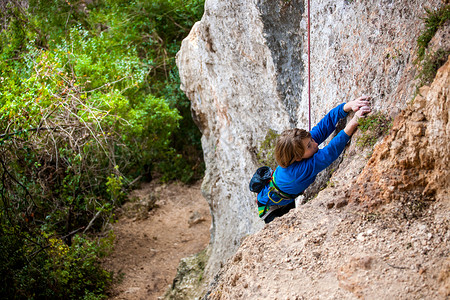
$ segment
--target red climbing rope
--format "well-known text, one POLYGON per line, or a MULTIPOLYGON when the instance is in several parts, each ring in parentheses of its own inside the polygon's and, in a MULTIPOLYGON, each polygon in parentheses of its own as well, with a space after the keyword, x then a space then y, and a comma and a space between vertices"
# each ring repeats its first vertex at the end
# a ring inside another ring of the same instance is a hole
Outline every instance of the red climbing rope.
POLYGON ((308 34, 308 104, 309 112, 308 110, 309 124, 309 132, 311 129, 311 84, 310 65, 310 0, 308 0, 308 13, 307 11, 308 17, 308 22, 307 26, 308 34))

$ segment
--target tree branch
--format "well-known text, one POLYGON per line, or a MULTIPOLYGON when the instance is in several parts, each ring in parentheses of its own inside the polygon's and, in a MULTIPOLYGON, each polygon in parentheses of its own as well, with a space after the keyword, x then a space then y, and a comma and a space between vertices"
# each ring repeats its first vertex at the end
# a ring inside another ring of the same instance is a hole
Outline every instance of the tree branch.
MULTIPOLYGON (((34 128, 18 130, 12 133, 8 133, 0 134, 0 139, 6 139, 12 136, 27 132, 31 131, 48 130, 54 130, 58 128, 56 127, 37 127, 35 128, 34 128)), ((64 126, 63 124, 62 126, 64 126)))

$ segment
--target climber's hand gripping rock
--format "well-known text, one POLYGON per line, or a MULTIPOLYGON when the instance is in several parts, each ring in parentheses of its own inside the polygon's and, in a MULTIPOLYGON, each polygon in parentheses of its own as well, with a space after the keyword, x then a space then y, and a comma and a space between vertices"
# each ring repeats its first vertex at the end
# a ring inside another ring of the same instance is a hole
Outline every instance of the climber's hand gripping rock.
POLYGON ((372 98, 369 96, 362 96, 358 98, 345 104, 344 106, 344 110, 345 112, 349 112, 351 111, 355 112, 359 111, 362 107, 366 106, 370 107, 370 102, 368 101, 372 98))

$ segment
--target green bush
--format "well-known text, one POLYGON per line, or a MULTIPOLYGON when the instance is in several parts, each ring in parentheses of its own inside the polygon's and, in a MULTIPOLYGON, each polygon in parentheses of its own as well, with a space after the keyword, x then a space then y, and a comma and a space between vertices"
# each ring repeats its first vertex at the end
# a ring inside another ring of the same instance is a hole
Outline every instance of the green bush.
POLYGON ((111 251, 112 239, 115 237, 111 234, 102 240, 90 240, 76 235, 70 247, 60 239, 44 233, 27 234, 22 231, 12 232, 4 232, 5 226, 2 226, 0 238, 1 242, 0 267, 0 273, 4 279, 0 285, 0 296, 5 299, 104 299, 108 286, 112 280, 112 274, 102 269, 97 258, 103 257, 111 251))
POLYGON ((373 147, 379 138, 383 136, 388 134, 390 129, 392 126, 392 118, 387 116, 381 112, 377 112, 368 116, 364 118, 359 119, 359 130, 361 131, 361 135, 357 139, 357 145, 364 147, 373 147))
POLYGON ((148 92, 157 97, 165 99, 171 108, 176 108, 182 117, 179 121, 179 126, 169 138, 171 147, 174 151, 167 151, 158 162, 157 170, 162 173, 162 180, 182 179, 185 183, 201 178, 204 170, 200 140, 201 134, 192 119, 189 101, 180 88, 180 80, 175 62, 175 56, 180 47, 181 41, 186 36, 195 22, 200 19, 203 13, 203 0, 172 0, 134 1, 133 5, 128 5, 128 1, 118 0, 108 0, 103 2, 91 10, 91 27, 99 34, 103 34, 116 43, 116 45, 125 47, 134 46, 142 63, 148 66, 145 82, 139 90, 143 94, 148 92), (184 163, 177 163, 181 159, 184 163), (127 23, 122 20, 129 20, 127 23))
POLYGON ((446 50, 441 48, 435 52, 431 52, 425 55, 419 66, 418 74, 416 78, 419 80, 418 87, 421 87, 425 85, 429 85, 435 77, 439 68, 447 61, 450 54, 450 50, 446 50))
POLYGON ((423 20, 425 24, 425 29, 423 33, 419 36, 417 41, 418 49, 417 53, 418 55, 418 60, 421 61, 424 57, 429 43, 436 33, 440 27, 444 25, 444 23, 450 19, 450 5, 447 4, 436 10, 425 9, 427 16, 423 20))
POLYGON ((450 53, 450 49, 440 48, 435 51, 428 50, 428 45, 440 27, 450 20, 450 5, 445 5, 440 8, 433 11, 433 10, 426 9, 426 16, 423 20, 425 25, 425 31, 417 38, 417 58, 414 62, 417 68, 418 74, 416 77, 418 81, 417 89, 421 87, 421 86, 430 84, 435 77, 438 69, 446 62, 450 53))

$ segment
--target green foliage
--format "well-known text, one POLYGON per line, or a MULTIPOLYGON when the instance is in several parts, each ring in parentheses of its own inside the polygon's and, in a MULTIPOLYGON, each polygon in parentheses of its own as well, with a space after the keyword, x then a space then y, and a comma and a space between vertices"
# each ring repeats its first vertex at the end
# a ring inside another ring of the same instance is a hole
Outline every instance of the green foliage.
POLYGON ((88 5, 82 0, 67 1, 57 0, 30 0, 27 7, 22 7, 18 1, 9 2, 0 13, 0 19, 4 21, 0 35, 0 271, 3 279, 0 289, 1 298, 40 299, 71 298, 102 299, 113 275, 101 269, 98 260, 110 249, 113 237, 99 241, 88 239, 86 233, 102 230, 112 220, 114 208, 122 202, 129 184, 137 177, 158 170, 164 180, 180 179, 186 182, 200 177, 203 170, 198 130, 192 122, 187 99, 179 89, 179 78, 174 59, 182 39, 203 13, 203 1, 121 1, 115 0, 95 1, 88 5))
MULTIPOLYGON (((123 177, 112 173, 111 175, 107 177, 107 183, 106 181, 107 190, 106 190, 110 195, 113 203, 117 203, 118 201, 124 197, 123 186, 123 177)), ((115 169, 118 170, 118 166, 116 166, 115 169)))
POLYGON ((139 93, 150 93, 156 97, 163 98, 169 105, 171 109, 176 108, 182 117, 179 121, 179 127, 173 131, 169 139, 171 148, 175 151, 167 151, 158 163, 158 169, 162 174, 162 180, 182 179, 186 183, 201 177, 204 169, 200 140, 201 135, 194 123, 191 116, 189 101, 180 89, 180 80, 175 62, 175 56, 179 49, 183 38, 187 36, 190 29, 196 21, 200 19, 203 13, 203 0, 173 0, 135 1, 130 6, 128 1, 118 0, 108 0, 103 2, 91 9, 91 26, 97 34, 101 34, 122 47, 135 47, 141 62, 148 67, 144 83, 139 89, 139 93), (165 167, 171 165, 173 161, 177 162, 171 167, 165 167), (179 163, 180 157, 183 162, 179 163))
MULTIPOLYGON (((111 274, 100 268, 98 261, 98 257, 103 257, 106 252, 107 254, 110 248, 104 249, 103 244, 83 238, 75 236, 73 240, 73 244, 69 247, 64 242, 59 239, 51 238, 48 239, 48 262, 44 267, 48 273, 52 274, 52 278, 55 283, 51 286, 52 294, 58 298, 75 298, 88 296, 91 297, 106 289, 112 278, 111 274)), ((106 243, 109 246, 111 242, 106 243)))
POLYGON ((377 140, 382 136, 386 135, 389 131, 392 126, 392 118, 389 117, 380 112, 378 112, 363 118, 359 119, 359 130, 361 131, 361 135, 357 139, 357 145, 364 147, 370 147, 374 146, 377 140))
POLYGON ((429 85, 435 77, 439 68, 447 61, 450 54, 450 50, 446 50, 441 48, 436 51, 437 52, 432 52, 425 54, 423 59, 420 64, 418 73, 417 78, 419 80, 418 87, 424 86, 425 85, 429 85))
POLYGON ((162 97, 166 99, 172 107, 176 107, 183 117, 179 122, 179 128, 171 137, 171 144, 175 153, 170 158, 165 160, 164 164, 169 167, 175 161, 171 168, 172 172, 164 172, 164 165, 160 165, 160 169, 168 180, 179 179, 185 182, 190 182, 196 180, 201 177, 205 168, 201 151, 201 136, 200 132, 193 122, 190 109, 190 103, 186 96, 180 89, 180 79, 176 67, 170 74, 169 78, 162 92, 162 97))
POLYGON ((269 129, 264 140, 259 147, 258 150, 257 154, 256 154, 258 162, 261 165, 265 165, 270 166, 273 170, 277 166, 277 162, 276 162, 274 153, 277 139, 279 135, 275 130, 269 129))
POLYGON ((419 37, 417 41, 418 46, 417 53, 418 58, 414 62, 418 70, 418 74, 416 78, 418 79, 418 88, 424 85, 428 85, 435 78, 437 71, 447 60, 450 54, 450 50, 448 49, 441 48, 434 52, 432 51, 427 51, 428 45, 440 27, 450 20, 450 5, 445 5, 439 9, 434 11, 426 9, 427 15, 424 19, 425 26, 425 30, 419 37))
POLYGON ((439 9, 433 11, 429 9, 425 9, 427 14, 427 16, 423 19, 425 24, 425 30, 419 37, 417 41, 418 46, 418 50, 417 52, 419 61, 423 59, 425 55, 426 50, 428 46, 428 44, 434 36, 437 31, 444 23, 450 19, 450 5, 446 4, 439 9))
POLYGON ((103 299, 107 288, 112 279, 112 274, 102 269, 98 261, 98 257, 103 257, 111 251, 114 236, 111 232, 106 238, 98 240, 90 240, 77 235, 73 239, 73 243, 69 246, 60 239, 46 233, 37 231, 32 233, 23 232, 15 228, 9 231, 5 231, 6 227, 2 224, 0 237, 1 243, 0 270, 3 280, 0 286, 0 296, 4 299, 82 299, 88 296, 94 299, 103 299))

